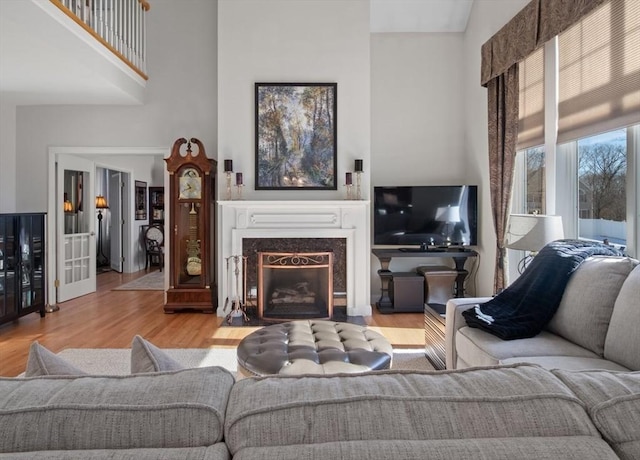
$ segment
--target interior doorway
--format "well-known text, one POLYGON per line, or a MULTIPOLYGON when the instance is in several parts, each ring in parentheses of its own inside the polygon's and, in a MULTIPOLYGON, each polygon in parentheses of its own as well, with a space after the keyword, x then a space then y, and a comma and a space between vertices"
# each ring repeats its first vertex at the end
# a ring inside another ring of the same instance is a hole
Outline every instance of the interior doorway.
MULTIPOLYGON (((59 228, 64 226, 64 199, 63 192, 57 185, 57 162, 60 157, 72 156, 89 161, 92 165, 88 171, 95 179, 97 166, 116 173, 107 176, 107 181, 120 179, 124 186, 119 191, 121 198, 115 192, 113 199, 110 191, 108 198, 111 202, 120 204, 118 215, 132 216, 133 204, 133 181, 136 177, 134 172, 142 168, 150 168, 150 164, 163 163, 156 177, 161 177, 165 189, 169 184, 169 177, 162 159, 168 157, 170 148, 120 147, 49 147, 49 190, 47 224, 47 236, 50 243, 47 248, 47 268, 49 275, 47 281, 47 302, 52 309, 60 302, 66 300, 59 296, 60 279, 64 272, 65 246, 58 242, 59 228), (121 170, 115 165, 121 163, 125 165, 121 170)), ((122 230, 121 247, 112 244, 109 248, 109 263, 113 259, 122 261, 124 256, 124 263, 115 265, 119 270, 127 273, 136 271, 144 266, 144 254, 140 254, 139 231, 135 228, 141 221, 122 219, 111 219, 107 231, 112 232, 118 228, 113 225, 121 226, 122 230), (115 251, 115 257, 111 257, 111 251, 115 251)), ((94 281, 89 290, 79 295, 96 291, 95 281, 96 267, 97 210, 92 186, 91 191, 86 191, 85 203, 91 203, 88 214, 95 217, 91 228, 86 228, 87 238, 85 243, 94 249, 85 262, 86 268, 94 281)), ((169 282, 165 274, 165 285, 169 282)), ((109 187, 116 191, 119 187, 109 187)), ((166 203, 167 213, 170 206, 166 203)))
POLYGON ((124 270, 124 263, 125 257, 124 248, 130 246, 129 239, 133 236, 127 229, 129 222, 129 204, 131 193, 129 185, 131 174, 128 172, 96 165, 95 195, 100 197, 102 209, 98 209, 97 236, 97 252, 96 261, 98 274, 112 270, 122 274, 124 270))

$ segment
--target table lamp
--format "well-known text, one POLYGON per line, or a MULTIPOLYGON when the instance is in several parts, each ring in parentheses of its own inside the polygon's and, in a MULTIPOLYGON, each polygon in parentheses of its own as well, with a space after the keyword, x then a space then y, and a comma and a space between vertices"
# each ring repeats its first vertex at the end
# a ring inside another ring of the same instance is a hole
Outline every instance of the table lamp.
POLYGON ((518 264, 518 272, 522 273, 533 256, 547 244, 553 241, 564 238, 562 219, 561 216, 535 214, 511 214, 509 220, 505 237, 505 247, 511 249, 527 251, 529 252, 518 264))

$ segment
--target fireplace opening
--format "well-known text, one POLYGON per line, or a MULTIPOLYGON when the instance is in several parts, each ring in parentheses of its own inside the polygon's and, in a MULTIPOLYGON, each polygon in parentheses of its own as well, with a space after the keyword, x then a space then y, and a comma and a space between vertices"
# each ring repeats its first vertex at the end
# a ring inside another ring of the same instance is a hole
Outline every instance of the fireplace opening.
POLYGON ((299 319, 322 319, 331 318, 333 313, 333 252, 310 252, 306 253, 288 252, 258 252, 258 311, 259 317, 265 320, 280 321, 299 319))

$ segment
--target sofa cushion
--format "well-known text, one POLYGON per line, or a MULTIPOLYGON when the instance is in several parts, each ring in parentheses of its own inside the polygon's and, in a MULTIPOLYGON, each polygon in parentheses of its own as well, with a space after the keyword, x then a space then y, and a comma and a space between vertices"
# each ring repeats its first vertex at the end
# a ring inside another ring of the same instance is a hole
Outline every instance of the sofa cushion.
POLYGON ((233 456, 245 447, 279 446, 347 441, 416 440, 558 436, 599 436, 579 400, 550 372, 536 366, 523 365, 483 369, 431 372, 380 371, 354 375, 316 376, 277 376, 240 380, 232 388, 225 421, 225 441, 233 456))
POLYGON ((627 257, 599 256, 594 256, 585 260, 571 277, 563 295, 559 308, 547 326, 548 330, 592 351, 600 356, 604 354, 605 340, 614 305, 622 284, 639 261, 627 257))
POLYGON ((560 378, 585 404, 595 424, 605 439, 610 443, 621 458, 630 460, 640 458, 640 372, 626 372, 592 371, 575 372, 563 370, 557 370, 553 373, 560 378))
POLYGON ((162 373, 116 376, 90 376, 72 377, 66 376, 23 378, 0 378, 0 442, 0 452, 23 452, 43 450, 117 449, 160 447, 191 447, 212 445, 222 440, 224 417, 229 393, 234 381, 232 374, 223 368, 210 367, 162 373))
POLYGON ((531 338, 506 341, 479 329, 464 327, 458 330, 455 339, 457 353, 460 359, 475 366, 495 366, 502 360, 515 357, 540 356, 551 356, 555 355, 584 357, 589 358, 600 358, 596 354, 547 331, 543 331, 536 336, 531 338))
POLYGON ((24 375, 26 377, 31 377, 53 375, 68 375, 73 376, 86 375, 85 372, 56 355, 41 345, 36 341, 31 344, 28 357, 26 368, 24 375))
POLYGON ((608 332, 606 337, 604 357, 621 364, 633 370, 640 370, 640 335, 638 331, 640 326, 640 265, 631 272, 625 281, 616 300, 608 332))
POLYGON ((138 335, 132 339, 131 350, 131 373, 134 374, 152 372, 181 370, 186 367, 172 358, 168 354, 138 335))
POLYGON ((476 460, 480 459, 503 460, 529 460, 552 459, 574 460, 595 459, 600 460, 617 459, 616 455, 604 440, 596 437, 574 436, 576 437, 539 437, 448 440, 392 440, 356 441, 265 447, 254 447, 244 448, 234 455, 234 460, 273 460, 329 459, 336 460, 387 460, 391 459, 414 460, 422 460, 427 458, 431 460, 476 460))
POLYGON ((593 358, 569 356, 531 356, 529 357, 517 357, 500 360, 500 364, 510 364, 525 363, 536 364, 544 368, 549 369, 582 370, 596 370, 630 371, 627 368, 611 361, 601 358, 593 358))
POLYGON ((72 451, 68 450, 48 451, 28 452, 4 454, 0 453, 0 460, 8 459, 15 460, 129 460, 231 460, 230 455, 224 443, 220 442, 211 446, 182 448, 155 448, 96 450, 78 450, 72 451))

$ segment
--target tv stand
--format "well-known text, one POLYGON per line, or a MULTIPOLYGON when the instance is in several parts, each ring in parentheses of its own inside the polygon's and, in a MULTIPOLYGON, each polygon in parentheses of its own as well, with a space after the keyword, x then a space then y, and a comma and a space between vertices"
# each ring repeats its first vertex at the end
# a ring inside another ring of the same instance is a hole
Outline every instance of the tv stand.
POLYGON ((462 247, 452 247, 447 249, 441 248, 436 248, 440 251, 429 250, 425 251, 416 251, 417 248, 379 249, 372 249, 372 253, 380 260, 381 269, 377 271, 381 282, 381 295, 379 301, 375 304, 381 313, 395 313, 394 305, 390 297, 389 287, 394 274, 389 268, 392 258, 397 257, 444 258, 452 258, 455 265, 455 270, 458 274, 455 281, 454 290, 454 297, 464 297, 464 282, 468 274, 464 267, 467 259, 471 257, 477 257, 478 253, 474 250, 462 247), (403 249, 411 249, 411 251, 406 251, 403 249))

